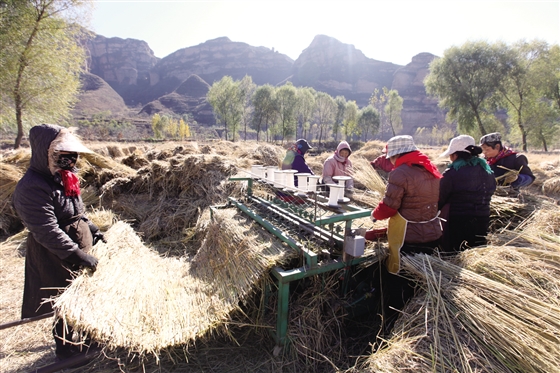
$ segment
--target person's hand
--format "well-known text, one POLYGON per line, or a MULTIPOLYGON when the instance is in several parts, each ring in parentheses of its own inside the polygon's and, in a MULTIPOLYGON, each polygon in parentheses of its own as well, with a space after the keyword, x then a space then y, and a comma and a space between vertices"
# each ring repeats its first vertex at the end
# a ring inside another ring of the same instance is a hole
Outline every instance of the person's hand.
POLYGON ((93 237, 93 245, 95 245, 100 241, 107 243, 106 239, 105 239, 103 234, 99 231, 97 231, 92 235, 93 237))
POLYGON ((70 254, 65 260, 70 263, 82 267, 89 268, 93 272, 95 272, 98 263, 98 259, 93 256, 86 253, 79 249, 70 254))
POLYGON ((377 222, 377 219, 372 216, 374 215, 370 215, 370 217, 373 223, 374 221, 374 223, 377 222))

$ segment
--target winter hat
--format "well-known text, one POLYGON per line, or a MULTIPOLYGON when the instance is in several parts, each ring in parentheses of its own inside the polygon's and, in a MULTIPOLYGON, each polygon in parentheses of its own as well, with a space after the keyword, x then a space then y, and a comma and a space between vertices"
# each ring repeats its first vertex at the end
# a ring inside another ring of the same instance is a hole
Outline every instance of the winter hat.
POLYGON ((56 139, 52 145, 54 151, 62 151, 82 153, 94 153, 84 145, 79 138, 74 135, 64 128, 60 132, 56 139))
POLYGON ((401 135, 393 137, 388 141, 387 146, 387 153, 386 158, 389 158, 393 156, 417 150, 419 149, 415 145, 412 137, 408 135, 401 135))
POLYGON ((457 152, 462 151, 469 152, 465 149, 470 145, 476 145, 473 137, 466 135, 461 135, 456 137, 451 140, 447 150, 438 156, 443 157, 448 156, 457 152))
POLYGON ((497 132, 493 133, 492 133, 482 136, 480 139, 480 145, 488 143, 500 142, 501 144, 501 134, 497 132))

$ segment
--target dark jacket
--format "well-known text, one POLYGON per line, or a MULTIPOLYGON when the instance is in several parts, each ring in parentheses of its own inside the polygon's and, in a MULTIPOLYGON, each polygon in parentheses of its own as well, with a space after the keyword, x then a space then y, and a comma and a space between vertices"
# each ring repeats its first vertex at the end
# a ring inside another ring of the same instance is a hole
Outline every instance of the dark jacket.
POLYGON ((417 166, 400 165, 389 173, 389 179, 385 195, 382 202, 389 207, 398 211, 408 222, 405 239, 405 243, 415 244, 418 243, 426 243, 438 240, 442 234, 441 225, 439 219, 435 217, 438 215, 439 179, 435 177, 423 167, 417 166))
POLYGON ((41 304, 44 299, 59 294, 57 288, 63 289, 70 284, 72 265, 64 261, 73 251, 81 250, 87 252, 92 246, 92 231, 98 230, 84 215, 84 207, 81 197, 66 197, 59 173, 53 173, 52 150, 51 146, 63 128, 52 124, 32 127, 29 137, 32 154, 29 168, 17 185, 12 197, 13 206, 29 232, 26 252, 24 293, 22 309, 22 318, 30 317, 50 312, 52 308, 50 303, 41 304))
POLYGON ((439 208, 441 209, 447 204, 449 204, 449 216, 490 216, 490 204, 491 198, 496 188, 496 183, 494 174, 488 173, 484 168, 479 165, 472 166, 467 165, 458 169, 448 168, 443 172, 443 177, 440 181, 439 208))
MULTIPOLYGON (((300 173, 308 173, 314 175, 313 171, 309 168, 305 161, 304 156, 304 152, 302 155, 298 150, 289 149, 286 154, 284 159, 282 163, 282 170, 290 170, 288 169, 296 170, 300 173)), ((294 185, 298 187, 298 179, 294 174, 294 185)))
MULTIPOLYGON (((504 167, 510 170, 520 170, 520 174, 528 175, 533 181, 536 179, 528 165, 528 160, 526 156, 520 153, 516 153, 500 159, 495 163, 490 166, 494 173, 494 177, 498 178, 509 171, 498 166, 504 167)), ((505 182, 502 178, 497 184, 501 185, 505 182)))

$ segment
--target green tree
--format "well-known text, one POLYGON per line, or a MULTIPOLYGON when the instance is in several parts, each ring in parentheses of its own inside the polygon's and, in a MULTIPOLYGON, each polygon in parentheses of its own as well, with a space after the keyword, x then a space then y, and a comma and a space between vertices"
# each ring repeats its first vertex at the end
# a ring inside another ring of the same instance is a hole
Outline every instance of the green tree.
POLYGON ((503 43, 492 44, 482 41, 468 42, 459 47, 454 46, 446 50, 442 58, 433 59, 429 67, 430 72, 425 80, 426 89, 429 94, 438 98, 441 107, 449 110, 447 115, 450 122, 457 121, 459 130, 468 131, 477 126, 480 134, 487 134, 487 129, 483 121, 484 113, 494 114, 498 106, 497 94, 501 87, 503 79, 509 74, 511 67, 508 63, 508 47, 503 43))
POLYGON ((351 136, 356 134, 358 129, 358 122, 359 116, 358 114, 359 110, 357 105, 355 101, 348 101, 346 105, 345 115, 344 120, 344 128, 345 140, 350 141, 351 136))
POLYGON ((317 123, 318 129, 319 134, 318 135, 319 145, 321 143, 323 136, 327 137, 329 128, 333 124, 337 107, 334 100, 331 96, 324 92, 318 92, 316 98, 316 102, 315 119, 317 123))
POLYGON ((512 67, 509 73, 505 78, 501 90, 507 110, 510 122, 517 127, 521 135, 522 146, 524 151, 527 151, 527 146, 528 122, 525 113, 530 106, 536 104, 540 98, 539 92, 542 85, 540 78, 544 77, 539 68, 539 61, 547 56, 549 47, 546 42, 536 40, 530 43, 521 41, 513 45, 510 56, 511 60, 510 64, 512 67))
POLYGON ((253 107, 252 126, 257 132, 257 143, 259 140, 259 135, 261 131, 265 132, 267 136, 266 142, 269 142, 268 136, 269 133, 268 128, 270 124, 274 123, 274 118, 276 117, 275 102, 275 88, 268 84, 261 86, 256 89, 252 98, 253 107))
POLYGON ((346 105, 346 99, 342 96, 337 96, 334 100, 336 105, 335 118, 333 125, 333 129, 332 129, 334 140, 338 142, 338 136, 345 117, 346 105))
MULTIPOLYGON (((306 138, 307 136, 307 132, 310 127, 310 122, 313 116, 315 109, 316 104, 315 99, 317 92, 313 88, 307 87, 297 88, 297 109, 296 107, 298 122, 300 126, 299 136, 306 138)), ((298 137, 297 133, 295 137, 298 137)))
POLYGON ((232 132, 232 141, 235 141, 235 135, 239 129, 243 114, 244 106, 243 106, 245 97, 240 87, 239 81, 233 81, 232 77, 228 76, 224 76, 220 81, 214 83, 210 88, 207 95, 207 100, 213 108, 214 113, 218 122, 224 125, 225 140, 228 141, 228 131, 232 132))
POLYGON ((551 46, 546 57, 538 61, 538 70, 542 73, 541 86, 542 93, 544 97, 552 101, 556 107, 556 109, 560 111, 560 46, 556 44, 551 46))
POLYGON ((276 91, 275 107, 278 114, 279 127, 282 143, 285 139, 294 135, 296 131, 296 118, 297 96, 297 92, 295 87, 290 83, 289 83, 277 88, 276 91))
POLYGON ((180 118, 178 126, 179 136, 183 141, 187 138, 191 136, 190 129, 190 128, 187 122, 182 118, 180 118))
POLYGON ((381 140, 383 140, 384 128, 386 124, 386 119, 385 108, 388 97, 388 93, 389 91, 387 87, 383 87, 381 91, 376 88, 372 94, 370 98, 369 102, 378 112, 380 116, 380 134, 381 140))
POLYGON ((379 131, 380 123, 380 117, 379 112, 371 105, 369 105, 362 109, 361 109, 359 113, 358 126, 362 135, 362 140, 365 142, 369 140, 369 135, 373 136, 379 131))
POLYGON ((43 121, 62 121, 70 116, 70 110, 76 99, 79 87, 79 76, 85 61, 85 52, 79 41, 85 39, 85 32, 78 24, 81 15, 78 11, 82 5, 88 4, 85 0, 11 0, 3 1, 0 13, 0 111, 0 124, 16 121, 17 133, 14 149, 20 146, 24 131, 24 126, 30 126, 43 121))
POLYGON ((545 152, 549 151, 549 145, 560 136, 560 112, 556 108, 554 102, 543 99, 541 99, 527 109, 525 115, 526 123, 533 123, 528 127, 527 136, 528 142, 536 146, 542 147, 545 152))
POLYGON ((242 96, 243 106, 242 118, 241 119, 244 129, 244 139, 247 140, 247 127, 250 126, 253 112, 254 110, 252 103, 252 98, 256 89, 256 84, 254 84, 250 76, 246 75, 239 83, 239 94, 242 96))
POLYGON ((162 117, 157 113, 152 116, 151 123, 151 127, 153 132, 156 139, 159 139, 163 137, 163 128, 162 117))
POLYGON ((392 132, 392 136, 394 136, 402 130, 402 121, 401 114, 403 107, 403 99, 396 90, 389 90, 387 97, 387 102, 384 108, 385 115, 388 125, 392 132))

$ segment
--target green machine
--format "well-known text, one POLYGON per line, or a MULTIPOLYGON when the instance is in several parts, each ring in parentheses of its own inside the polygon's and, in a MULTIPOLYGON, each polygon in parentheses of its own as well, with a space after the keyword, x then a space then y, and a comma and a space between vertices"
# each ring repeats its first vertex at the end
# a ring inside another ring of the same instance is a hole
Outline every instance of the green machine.
MULTIPOLYGON (((374 259, 375 253, 364 255, 365 240, 363 236, 365 229, 351 226, 359 219, 369 218, 372 210, 359 207, 351 204, 349 199, 344 197, 343 188, 336 185, 329 185, 330 191, 316 191, 316 182, 318 177, 305 174, 295 174, 294 170, 281 171, 276 169, 268 172, 269 177, 265 177, 265 173, 252 172, 250 177, 232 177, 229 181, 244 182, 246 188, 244 197, 237 199, 229 196, 227 205, 215 206, 220 208, 235 207, 255 221, 276 237, 298 252, 303 258, 303 265, 296 268, 284 268, 276 267, 270 270, 277 286, 277 313, 275 339, 278 346, 284 346, 287 341, 290 283, 313 276, 335 271, 348 271, 353 267, 365 261, 374 259), (283 173, 284 181, 273 180, 271 172, 278 174, 283 173), (292 185, 292 180, 297 178, 299 186, 292 185)), ((343 184, 343 178, 339 183, 343 184)))

